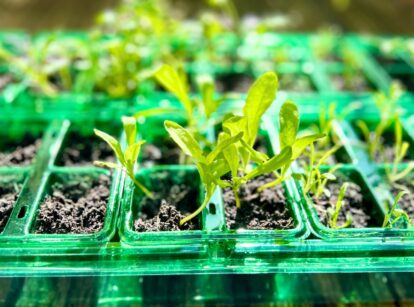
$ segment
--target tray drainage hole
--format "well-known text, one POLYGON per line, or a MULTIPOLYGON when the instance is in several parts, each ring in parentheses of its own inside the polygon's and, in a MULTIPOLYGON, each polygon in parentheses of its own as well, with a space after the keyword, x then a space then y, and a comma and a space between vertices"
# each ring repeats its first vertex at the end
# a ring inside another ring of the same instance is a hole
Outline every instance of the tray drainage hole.
POLYGON ((21 207, 17 217, 20 219, 24 218, 27 212, 27 206, 22 206, 24 207, 21 207))
POLYGON ((210 214, 215 215, 216 213, 216 205, 214 203, 210 203, 209 206, 209 212, 210 214))

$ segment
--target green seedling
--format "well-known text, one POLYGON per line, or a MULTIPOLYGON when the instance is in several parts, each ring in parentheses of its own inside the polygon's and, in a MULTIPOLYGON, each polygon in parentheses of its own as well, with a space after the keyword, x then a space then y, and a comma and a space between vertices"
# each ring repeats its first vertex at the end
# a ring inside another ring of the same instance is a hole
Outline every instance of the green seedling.
POLYGON ((332 148, 328 151, 321 157, 317 163, 316 162, 314 146, 313 142, 310 146, 310 154, 309 165, 304 165, 304 174, 293 174, 294 178, 298 180, 302 180, 303 184, 303 189, 305 194, 311 193, 318 199, 323 193, 329 196, 329 190, 326 189, 326 186, 329 181, 336 180, 334 173, 342 166, 339 164, 333 167, 327 172, 322 172, 321 167, 325 162, 339 147, 337 146, 332 148))
POLYGON ((382 227, 392 227, 395 223, 401 219, 404 219, 411 225, 410 219, 408 215, 404 210, 397 208, 399 201, 406 195, 410 193, 406 191, 402 191, 397 194, 397 195, 394 200, 394 202, 389 211, 386 215, 385 213, 384 221, 382 227))
POLYGON ((201 99, 190 97, 187 75, 181 70, 179 70, 170 65, 165 64, 158 69, 154 74, 155 79, 168 91, 174 95, 181 104, 184 110, 188 128, 193 131, 198 132, 200 125, 200 120, 199 116, 206 116, 201 121, 202 123, 211 119, 212 115, 216 112, 222 101, 221 99, 217 99, 214 97, 215 91, 214 81, 210 78, 206 76, 200 80, 198 80, 201 94, 201 99))
POLYGON ((342 225, 337 225, 337 220, 339 216, 339 214, 342 208, 347 189, 349 184, 348 183, 344 183, 341 187, 339 192, 337 201, 335 206, 335 210, 329 210, 328 213, 330 217, 329 220, 329 226, 334 229, 340 229, 349 227, 352 223, 352 216, 349 214, 346 215, 346 220, 344 224, 342 225))
POLYGON ((279 145, 282 150, 288 146, 292 146, 292 153, 291 160, 282 169, 281 173, 276 175, 277 179, 273 182, 264 185, 260 190, 261 190, 275 186, 287 179, 287 174, 290 167, 293 162, 298 159, 301 154, 305 151, 308 146, 325 137, 325 134, 312 134, 301 137, 297 137, 299 126, 300 116, 299 111, 295 103, 291 101, 287 101, 282 106, 279 115, 280 130, 279 135, 279 145))
POLYGON ((124 132, 126 136, 127 146, 124 151, 122 148, 120 142, 113 137, 97 129, 94 129, 95 134, 109 145, 114 152, 120 165, 112 162, 96 161, 93 163, 97 166, 113 169, 120 169, 126 173, 127 175, 142 192, 148 197, 153 198, 153 194, 140 182, 135 177, 135 168, 142 145, 146 142, 136 140, 137 136, 137 127, 135 118, 131 117, 123 117, 122 119, 124 132))
POLYGON ((216 190, 217 186, 224 186, 225 182, 220 179, 224 174, 228 173, 230 168, 226 161, 224 153, 225 150, 240 140, 242 136, 242 132, 232 137, 224 137, 220 135, 218 140, 213 149, 208 154, 204 153, 201 147, 191 132, 173 121, 164 121, 165 128, 171 137, 186 155, 192 158, 197 168, 205 190, 205 195, 204 200, 200 207, 194 212, 179 222, 181 226, 198 215, 207 205, 216 190))
MULTIPOLYGON (((397 83, 393 83, 390 88, 389 94, 379 93, 375 94, 374 99, 378 110, 380 114, 380 120, 378 124, 372 132, 364 121, 360 120, 356 122, 357 125, 360 129, 364 137, 368 147, 368 152, 371 159, 375 160, 377 155, 381 155, 383 150, 383 137, 385 132, 391 127, 393 123, 398 121, 398 101, 402 94, 401 87, 397 83)), ((395 150, 401 151, 404 148, 399 148, 395 150)))
POLYGON ((241 25, 239 13, 237 9, 237 7, 233 1, 234 0, 208 0, 208 4, 213 8, 218 9, 230 18, 232 23, 233 31, 240 34, 241 30, 241 25))

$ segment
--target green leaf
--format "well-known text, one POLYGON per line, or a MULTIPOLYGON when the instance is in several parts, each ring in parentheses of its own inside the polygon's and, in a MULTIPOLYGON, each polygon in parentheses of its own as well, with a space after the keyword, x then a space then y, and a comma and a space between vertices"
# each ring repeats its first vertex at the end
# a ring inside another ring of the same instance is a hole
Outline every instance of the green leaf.
POLYGON ((244 177, 245 180, 250 180, 256 177, 266 173, 270 173, 282 168, 283 167, 289 163, 292 157, 292 149, 290 146, 286 146, 278 155, 276 155, 264 163, 258 166, 244 177))
POLYGON ((322 138, 326 136, 323 134, 313 134, 311 135, 305 136, 300 138, 296 140, 292 147, 292 160, 296 160, 309 145, 317 140, 322 138))
MULTIPOLYGON (((223 149, 223 155, 226 161, 231 172, 232 177, 237 177, 238 173, 239 163, 240 165, 240 159, 238 155, 238 153, 237 146, 233 143, 223 149)), ((231 138, 229 134, 223 132, 219 134, 218 141, 220 142, 224 142, 229 139, 231 138)), ((223 175, 225 174, 224 172, 223 175)))
POLYGON ((125 163, 124 155, 123 154, 122 149, 118 141, 114 138, 108 134, 107 134, 104 132, 97 129, 94 129, 94 133, 108 144, 114 152, 118 160, 124 165, 125 163))
POLYGON ((138 158, 141 148, 142 144, 146 143, 144 141, 140 141, 142 142, 137 143, 127 147, 127 148, 125 151, 125 159, 128 166, 132 171, 134 166, 138 158))
POLYGON ((257 79, 249 90, 244 108, 243 109, 243 114, 246 119, 247 124, 245 133, 243 138, 249 145, 253 146, 259 129, 261 118, 275 100, 278 83, 277 75, 273 72, 267 72, 257 79))
POLYGON ((122 119, 123 126, 127 141, 128 146, 135 144, 136 140, 137 130, 136 123, 136 119, 133 117, 129 117, 123 116, 122 119))
POLYGON ((204 109, 204 112, 207 118, 210 118, 212 114, 216 111, 219 106, 221 101, 214 99, 215 89, 214 80, 209 76, 202 76, 196 81, 198 81, 201 93, 202 101, 204 109))
POLYGON ((299 126, 299 111, 295 103, 291 101, 286 101, 282 106, 279 114, 280 128, 279 140, 281 149, 287 146, 291 146, 295 143, 299 126))
POLYGON ((187 86, 180 76, 177 70, 173 67, 165 64, 156 71, 154 75, 158 82, 167 90, 177 97, 177 98, 183 105, 188 115, 192 115, 193 106, 188 94, 187 90, 187 86))
POLYGON ((204 162, 205 159, 203 155, 203 152, 199 145, 190 132, 178 124, 174 122, 170 121, 165 121, 164 124, 165 128, 169 134, 186 155, 190 156, 198 162, 204 162))
POLYGON ((269 158, 267 155, 261 152, 257 151, 246 143, 244 140, 241 140, 241 143, 243 147, 250 155, 252 160, 255 162, 260 164, 268 160, 269 158))
POLYGON ((238 142, 242 138, 243 134, 242 132, 241 132, 237 134, 237 135, 229 137, 227 138, 222 136, 221 138, 219 137, 217 144, 213 151, 208 155, 206 159, 206 163, 208 164, 212 163, 217 156, 227 147, 238 142))

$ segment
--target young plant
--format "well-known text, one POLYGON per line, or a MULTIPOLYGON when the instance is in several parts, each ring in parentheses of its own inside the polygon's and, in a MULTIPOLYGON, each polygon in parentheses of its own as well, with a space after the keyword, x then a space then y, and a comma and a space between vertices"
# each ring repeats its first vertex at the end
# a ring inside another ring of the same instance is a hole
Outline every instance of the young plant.
MULTIPOLYGON (((338 149, 335 147, 332 148, 323 155, 315 165, 316 158, 315 157, 314 145, 313 142, 310 146, 310 154, 309 165, 305 165, 303 169, 304 173, 299 173, 293 174, 293 177, 298 180, 302 180, 303 184, 303 191, 305 195, 311 194, 317 199, 321 197, 323 193, 330 198, 331 192, 326 187, 329 181, 335 181, 336 179, 335 173, 341 165, 339 164, 333 167, 329 171, 323 172, 320 167, 325 163, 326 159, 334 153, 338 149)), ((330 227, 336 229, 349 227, 352 222, 352 215, 347 214, 345 223, 339 227, 337 224, 337 220, 342 207, 344 198, 348 187, 348 183, 344 183, 341 188, 336 203, 335 208, 329 208, 328 211, 329 221, 328 223, 330 227)))
POLYGON ((201 147, 191 132, 173 121, 165 121, 164 126, 171 137, 186 155, 192 158, 197 168, 205 190, 205 197, 200 207, 194 212, 180 221, 180 225, 184 224, 201 213, 204 208, 205 208, 216 190, 217 186, 222 186, 226 183, 220 179, 223 175, 229 172, 230 168, 225 159, 224 151, 231 146, 239 141, 242 136, 242 132, 232 137, 225 137, 219 136, 218 142, 208 154, 204 153, 201 147))
POLYGON ((402 198, 403 197, 409 193, 408 191, 400 191, 396 197, 395 198, 394 202, 389 211, 385 216, 384 219, 382 227, 392 227, 395 223, 401 219, 403 219, 411 225, 410 219, 408 215, 404 210, 400 209, 397 208, 399 202, 402 198))
POLYGON ((279 115, 280 130, 279 135, 279 148, 282 150, 288 146, 292 146, 292 156, 290 162, 283 167, 281 173, 276 175, 277 179, 273 182, 267 184, 262 187, 261 190, 275 186, 287 179, 287 174, 290 167, 293 162, 298 159, 301 154, 305 151, 308 146, 325 137, 325 134, 312 134, 301 137, 297 136, 299 127, 300 117, 298 108, 294 102, 290 101, 286 101, 282 106, 279 115))
POLYGON ((328 213, 330 217, 328 222, 330 227, 334 229, 340 229, 349 227, 352 223, 352 216, 348 213, 347 212, 345 224, 341 225, 337 225, 337 220, 342 207, 346 192, 349 184, 348 183, 344 183, 341 187, 339 192, 337 200, 334 211, 332 208, 328 209, 328 213))
POLYGON ((120 165, 112 162, 97 161, 93 162, 96 166, 105 167, 112 169, 120 169, 126 173, 127 175, 142 192, 148 197, 153 198, 153 194, 140 182, 135 177, 135 168, 139 155, 141 147, 145 142, 143 141, 137 141, 137 132, 136 119, 132 117, 123 117, 122 119, 124 132, 126 136, 127 146, 124 151, 120 143, 113 137, 97 129, 94 129, 95 134, 109 145, 114 152, 120 165))
POLYGON ((375 103, 380 115, 380 120, 378 124, 372 132, 367 124, 361 120, 357 121, 357 125, 361 130, 367 144, 368 148, 368 152, 372 160, 376 160, 377 155, 382 155, 383 147, 383 136, 387 129, 391 127, 393 123, 398 117, 398 101, 402 94, 401 87, 397 83, 393 83, 390 88, 389 94, 379 93, 375 94, 374 99, 375 103))
POLYGON ((221 101, 214 98, 214 94, 215 90, 213 81, 205 79, 200 81, 201 99, 194 99, 190 97, 188 83, 186 74, 181 70, 176 70, 173 66, 165 64, 158 69, 154 74, 155 79, 168 91, 174 95, 181 104, 185 112, 185 116, 187 121, 187 127, 191 130, 198 132, 200 121, 198 117, 204 114, 205 118, 201 121, 209 120, 216 111, 220 105, 221 101))
POLYGON ((389 180, 394 186, 397 182, 407 177, 414 169, 414 162, 410 162, 407 167, 400 171, 398 165, 402 162, 408 151, 410 144, 406 141, 403 140, 403 131, 401 122, 398 117, 395 119, 394 130, 395 139, 394 148, 394 159, 392 162, 390 167, 386 167, 386 173, 389 180))

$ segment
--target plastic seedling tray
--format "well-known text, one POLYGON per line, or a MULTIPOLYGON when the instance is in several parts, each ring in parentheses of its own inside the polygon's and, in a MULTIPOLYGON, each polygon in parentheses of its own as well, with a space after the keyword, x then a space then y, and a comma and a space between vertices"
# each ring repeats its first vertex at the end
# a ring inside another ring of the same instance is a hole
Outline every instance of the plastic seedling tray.
POLYGON ((56 166, 56 158, 61 154, 65 137, 69 130, 70 122, 66 121, 54 121, 45 130, 42 138, 41 145, 36 157, 35 162, 32 166, 7 224, 4 230, 0 236, 0 242, 6 243, 10 245, 19 244, 23 243, 29 245, 38 246, 48 242, 48 246, 71 246, 94 245, 101 244, 110 240, 115 231, 116 220, 119 198, 122 191, 123 174, 116 170, 112 175, 107 171, 89 166, 81 167, 62 167, 56 166), (98 231, 93 233, 67 234, 42 234, 36 233, 36 228, 38 219, 39 211, 47 195, 50 195, 52 184, 56 182, 66 182, 74 178, 81 184, 85 177, 92 178, 100 175, 110 176, 111 180, 109 196, 106 207, 105 215, 102 228, 98 231))

